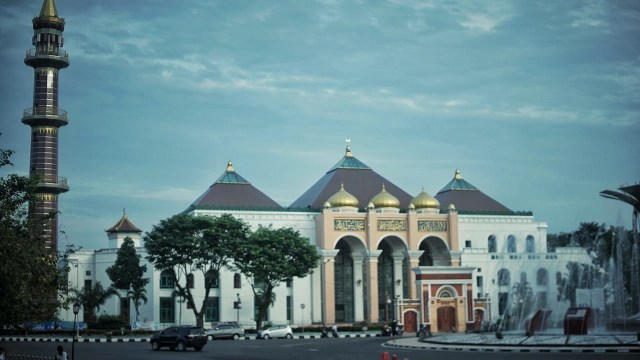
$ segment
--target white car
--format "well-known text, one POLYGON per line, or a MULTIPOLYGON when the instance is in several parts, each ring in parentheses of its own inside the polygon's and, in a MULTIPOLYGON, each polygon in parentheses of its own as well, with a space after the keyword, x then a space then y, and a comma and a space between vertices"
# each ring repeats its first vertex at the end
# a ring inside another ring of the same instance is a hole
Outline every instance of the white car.
POLYGON ((280 338, 285 338, 289 339, 293 338, 293 333, 292 328, 288 325, 273 325, 268 328, 260 330, 257 335, 257 338, 261 339, 280 338))

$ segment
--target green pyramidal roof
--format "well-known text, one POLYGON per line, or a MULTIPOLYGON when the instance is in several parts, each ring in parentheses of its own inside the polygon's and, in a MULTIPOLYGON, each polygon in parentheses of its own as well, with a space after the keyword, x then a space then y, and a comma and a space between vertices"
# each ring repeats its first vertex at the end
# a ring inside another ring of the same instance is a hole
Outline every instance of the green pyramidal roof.
POLYGON ((347 145, 346 152, 345 156, 332 167, 327 173, 341 168, 344 169, 370 169, 368 166, 352 156, 349 144, 347 145))
POLYGON ((477 188, 462 178, 459 170, 457 168, 454 178, 438 192, 440 193, 450 190, 478 190, 477 188))
POLYGON ((226 171, 217 179, 215 183, 240 184, 251 184, 247 180, 237 173, 235 171, 231 162, 229 160, 226 171))

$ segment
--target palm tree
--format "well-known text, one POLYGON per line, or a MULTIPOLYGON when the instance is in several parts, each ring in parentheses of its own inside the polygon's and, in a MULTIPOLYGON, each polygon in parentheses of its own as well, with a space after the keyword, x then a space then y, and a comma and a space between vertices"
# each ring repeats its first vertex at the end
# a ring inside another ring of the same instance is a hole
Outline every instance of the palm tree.
POLYGON ((148 303, 148 299, 146 296, 146 290, 144 286, 140 287, 136 286, 130 289, 127 293, 127 296, 133 300, 134 308, 136 312, 136 322, 138 321, 139 315, 139 305, 148 303))
POLYGON ((97 317, 96 315, 99 309, 106 301, 109 297, 118 295, 118 291, 114 288, 110 287, 105 290, 100 282, 98 282, 92 287, 85 287, 79 291, 75 289, 71 291, 74 293, 73 300, 81 304, 86 311, 88 310, 89 319, 85 319, 85 321, 92 320, 90 321, 95 321, 97 317))

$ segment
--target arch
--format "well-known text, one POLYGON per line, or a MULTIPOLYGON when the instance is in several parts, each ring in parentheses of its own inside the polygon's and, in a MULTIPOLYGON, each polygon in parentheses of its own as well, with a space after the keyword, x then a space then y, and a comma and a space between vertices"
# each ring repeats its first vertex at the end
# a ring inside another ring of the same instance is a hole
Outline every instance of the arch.
POLYGON ((496 253, 497 251, 497 239, 495 235, 492 234, 488 236, 487 240, 487 244, 488 252, 491 253, 496 253))
POLYGON ((234 276, 234 281, 233 279, 234 284, 234 288, 236 289, 240 289, 241 287, 241 277, 240 273, 235 273, 234 276))
POLYGON ((507 236, 507 252, 512 253, 513 253, 517 252, 517 248, 516 239, 515 235, 511 234, 507 236))
POLYGON ((526 236, 525 247, 527 253, 531 253, 536 252, 535 245, 535 238, 531 235, 526 236))
POLYGON ((548 285, 549 277, 548 272, 546 268, 541 268, 537 270, 536 275, 536 285, 539 286, 546 286, 548 285))
POLYGON ((420 257, 419 262, 419 266, 451 266, 451 256, 446 242, 441 238, 433 236, 429 236, 421 241, 419 246, 419 250, 423 250, 423 253, 420 257))
POLYGON ((498 280, 498 286, 510 286, 511 281, 509 269, 501 268, 498 272, 497 276, 498 280))
POLYGON ((387 241, 382 241, 378 246, 378 250, 382 250, 381 254, 378 257, 377 275, 378 277, 378 310, 380 319, 390 319, 393 312, 389 307, 388 303, 389 299, 395 299, 394 272, 394 260, 392 255, 393 251, 390 245, 387 241), (387 313, 388 310, 391 314, 387 313))
POLYGON ((413 309, 408 309, 404 311, 402 315, 404 329, 402 330, 407 333, 412 333, 417 331, 417 326, 418 312, 413 309))
POLYGON ((458 293, 455 288, 449 285, 444 285, 438 289, 436 296, 438 298, 456 298, 458 297, 458 293))
POLYGON ((354 263, 352 255, 354 251, 351 245, 364 247, 360 241, 354 241, 353 237, 347 237, 339 240, 335 248, 339 251, 334 260, 334 286, 335 322, 353 322, 355 316, 354 311, 354 289, 353 285, 354 279, 354 263))
POLYGON ((476 307, 473 310, 473 330, 476 331, 481 331, 482 329, 482 324, 484 321, 486 312, 484 308, 476 307))

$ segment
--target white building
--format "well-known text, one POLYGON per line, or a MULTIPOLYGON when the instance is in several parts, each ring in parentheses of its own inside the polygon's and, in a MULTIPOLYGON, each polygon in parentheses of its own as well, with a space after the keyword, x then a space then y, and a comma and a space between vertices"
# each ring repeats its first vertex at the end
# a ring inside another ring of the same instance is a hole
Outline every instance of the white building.
MULTIPOLYGON (((546 252, 547 224, 534 219, 532 214, 512 211, 464 180, 457 169, 452 180, 433 197, 423 191, 414 197, 380 175, 354 157, 347 146, 345 156, 288 208, 282 207, 238 174, 230 163, 214 184, 189 206, 187 212, 195 216, 214 216, 229 213, 255 228, 260 224, 294 228, 316 245, 321 257, 318 267, 310 276, 276 287, 276 301, 269 313, 269 322, 297 325, 341 323, 378 323, 396 319, 405 326, 406 331, 414 331, 421 324, 428 325, 433 332, 455 329, 474 329, 484 320, 495 321, 507 311, 510 291, 515 283, 528 282, 534 294, 536 308, 553 308, 552 317, 562 318, 568 304, 558 303, 555 274, 565 272, 568 261, 590 262, 584 249, 559 249, 553 253, 546 252)), ((109 248, 76 252, 71 258, 69 280, 73 286, 91 285, 98 281, 107 286, 111 283, 104 270, 115 262, 117 250, 125 236, 132 237, 142 258, 146 262, 141 232, 125 215, 107 231, 109 248)), ((253 293, 246 280, 241 275, 227 271, 220 273, 218 285, 212 292, 207 306, 206 321, 225 321, 238 320, 248 328, 254 325, 253 293), (243 306, 238 311, 233 305, 239 298, 243 306)), ((195 320, 192 310, 174 296, 170 278, 154 270, 152 264, 147 264, 150 282, 147 288, 148 303, 141 306, 139 321, 152 321, 160 328, 170 324, 194 324, 195 320)), ((121 300, 113 297, 100 311, 109 314, 123 314, 133 321, 135 314, 127 299, 121 300)), ((203 279, 195 275, 194 284, 197 305, 202 301, 203 279)), ((72 320, 73 314, 65 313, 63 317, 72 320)))

